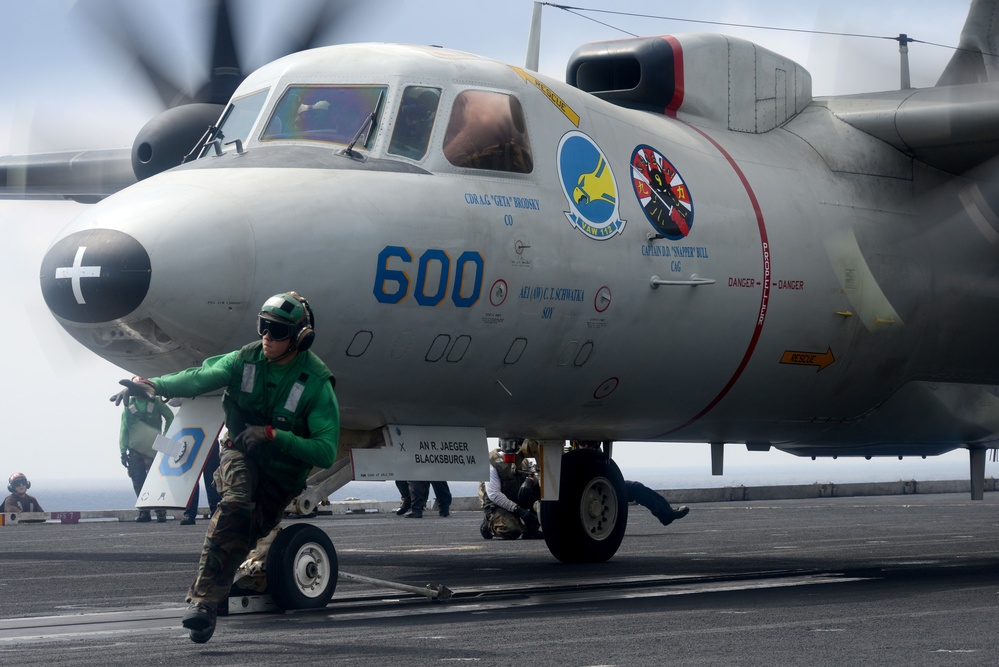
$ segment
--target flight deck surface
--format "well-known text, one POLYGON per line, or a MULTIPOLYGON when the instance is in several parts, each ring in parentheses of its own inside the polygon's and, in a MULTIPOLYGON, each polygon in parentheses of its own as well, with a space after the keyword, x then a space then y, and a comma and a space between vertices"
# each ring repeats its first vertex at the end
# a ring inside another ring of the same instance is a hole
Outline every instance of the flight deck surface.
POLYGON ((0 663, 24 665, 257 664, 419 665, 464 662, 486 665, 838 664, 943 665, 994 664, 999 645, 999 497, 994 493, 975 503, 965 494, 928 495, 694 504, 688 517, 664 528, 642 507, 632 506, 624 543, 611 561, 597 565, 562 565, 550 555, 543 541, 485 541, 479 534, 480 513, 461 510, 444 519, 428 511, 420 521, 385 512, 324 516, 306 520, 331 535, 343 572, 416 586, 445 586, 454 593, 448 601, 436 601, 391 589, 341 579, 331 603, 323 610, 282 613, 240 613, 220 618, 215 637, 206 645, 192 644, 180 624, 184 594, 194 575, 206 524, 103 522, 0 527, 0 585, 5 603, 0 625, 0 663))

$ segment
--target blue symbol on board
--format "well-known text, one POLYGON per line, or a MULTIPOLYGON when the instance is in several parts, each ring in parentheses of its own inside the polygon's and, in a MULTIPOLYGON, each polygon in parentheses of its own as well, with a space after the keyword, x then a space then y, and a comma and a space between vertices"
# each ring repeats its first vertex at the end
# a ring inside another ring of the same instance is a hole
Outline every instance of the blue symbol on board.
POLYGON ((620 219, 618 204, 618 188, 608 161, 600 149, 587 135, 577 131, 570 131, 562 137, 558 150, 558 172, 563 191, 572 209, 564 213, 572 225, 591 238, 598 240, 604 240, 622 232, 626 221, 620 219))
POLYGON ((179 443, 182 449, 180 454, 175 457, 164 455, 161 459, 159 470, 161 475, 171 477, 178 477, 183 475, 193 467, 201 447, 205 440, 205 433, 203 429, 195 427, 187 427, 177 432, 171 439, 179 443))

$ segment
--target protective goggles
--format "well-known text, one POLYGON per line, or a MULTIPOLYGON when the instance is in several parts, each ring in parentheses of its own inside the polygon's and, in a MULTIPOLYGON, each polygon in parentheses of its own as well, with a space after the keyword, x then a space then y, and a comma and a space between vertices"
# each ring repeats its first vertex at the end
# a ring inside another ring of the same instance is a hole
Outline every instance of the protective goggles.
POLYGON ((27 486, 27 482, 26 478, 16 478, 11 484, 12 487, 25 486, 27 486))
POLYGON ((272 340, 277 341, 283 341, 289 339, 295 332, 297 328, 296 325, 284 322, 258 317, 258 323, 257 332, 260 337, 263 337, 265 333, 269 333, 272 340))

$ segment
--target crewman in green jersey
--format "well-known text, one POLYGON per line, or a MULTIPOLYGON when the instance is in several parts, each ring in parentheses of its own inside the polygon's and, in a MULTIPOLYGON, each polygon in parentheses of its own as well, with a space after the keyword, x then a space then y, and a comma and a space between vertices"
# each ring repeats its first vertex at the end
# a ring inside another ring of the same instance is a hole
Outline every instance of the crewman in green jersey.
POLYGON ((207 642, 215 630, 217 605, 226 599, 237 568, 257 542, 278 525, 288 504, 303 490, 312 467, 329 468, 336 459, 339 431, 339 411, 332 373, 313 351, 309 350, 315 338, 313 313, 307 301, 294 291, 273 296, 264 303, 258 316, 257 332, 261 339, 231 353, 206 359, 201 366, 154 378, 121 380, 124 390, 111 398, 119 405, 128 395, 178 397, 193 397, 224 388, 223 407, 228 435, 224 437, 216 485, 222 497, 208 527, 197 576, 188 593, 189 607, 181 621, 195 643, 207 642))
MULTIPOLYGON (((119 446, 121 462, 131 479, 136 496, 138 498, 155 457, 156 451, 152 448, 157 435, 166 434, 174 419, 174 412, 162 401, 154 398, 138 397, 128 397, 123 407, 119 437, 119 446)), ((150 509, 140 509, 135 522, 151 522, 150 509)), ((157 521, 161 523, 166 521, 166 509, 156 509, 157 521)))

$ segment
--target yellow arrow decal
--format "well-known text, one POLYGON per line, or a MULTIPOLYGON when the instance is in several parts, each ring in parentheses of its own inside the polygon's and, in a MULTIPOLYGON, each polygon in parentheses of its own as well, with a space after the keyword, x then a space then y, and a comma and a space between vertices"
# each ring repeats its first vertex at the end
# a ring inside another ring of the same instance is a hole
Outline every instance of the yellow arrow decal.
POLYGON ((550 88, 523 69, 513 66, 509 66, 527 82, 532 84, 540 91, 572 122, 574 126, 578 127, 580 120, 579 115, 563 100, 550 88))
POLYGON ((817 366, 817 372, 836 361, 830 347, 825 353, 794 351, 785 351, 782 356, 780 362, 782 364, 810 366, 817 366))

